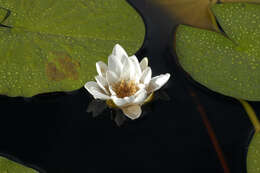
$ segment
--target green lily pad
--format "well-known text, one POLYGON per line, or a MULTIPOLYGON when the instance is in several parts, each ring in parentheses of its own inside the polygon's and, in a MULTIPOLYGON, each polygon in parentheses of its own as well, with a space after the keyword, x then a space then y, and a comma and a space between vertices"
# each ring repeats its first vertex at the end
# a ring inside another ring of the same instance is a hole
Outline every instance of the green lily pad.
POLYGON ((260 4, 238 3, 226 3, 222 4, 215 4, 211 9, 225 33, 217 33, 212 31, 204 30, 183 25, 179 26, 176 32, 176 50, 179 61, 182 67, 191 75, 193 79, 212 90, 228 96, 246 100, 256 101, 260 100, 260 19, 260 4))
POLYGON ((214 20, 214 18, 211 13, 210 8, 213 4, 215 4, 219 2, 223 3, 228 2, 249 2, 260 3, 260 0, 150 0, 151 2, 160 8, 164 10, 171 19, 174 24, 183 24, 204 29, 219 31, 214 20))
POLYGON ((5 158, 1 156, 0 157, 0 172, 3 173, 39 173, 39 172, 33 169, 22 165, 10 160, 5 158))
POLYGON ((124 0, 29 0, 25 1, 9 0, 0 0, 0 20, 1 24, 10 27, 0 27, 0 94, 11 96, 19 96, 30 97, 37 94, 42 93, 61 91, 69 91, 79 89, 88 81, 93 79, 96 74, 95 63, 100 60, 107 61, 108 54, 111 54, 113 46, 117 43, 121 44, 126 49, 129 54, 134 54, 142 46, 145 34, 145 27, 142 19, 134 9, 124 0))
POLYGON ((151 0, 152 2, 161 8, 168 13, 168 15, 172 20, 173 23, 178 24, 184 24, 205 29, 216 30, 218 29, 215 26, 212 22, 212 17, 209 10, 209 7, 213 4, 217 3, 218 0, 151 0))
POLYGON ((247 172, 250 173, 260 173, 260 133, 256 133, 253 138, 249 146, 248 152, 247 155, 247 172))

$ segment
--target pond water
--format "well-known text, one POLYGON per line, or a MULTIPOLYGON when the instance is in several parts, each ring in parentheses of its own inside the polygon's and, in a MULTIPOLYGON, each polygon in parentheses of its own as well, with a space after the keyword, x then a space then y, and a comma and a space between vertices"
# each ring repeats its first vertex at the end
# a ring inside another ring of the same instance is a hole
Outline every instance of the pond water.
MULTIPOLYGON (((184 173, 199 172, 219 173, 224 171, 218 155, 205 125, 205 116, 198 111, 198 104, 202 106, 219 143, 224 158, 231 173, 246 172, 246 152, 249 139, 253 129, 243 109, 237 101, 212 92, 208 90, 187 78, 185 73, 179 67, 174 53, 171 49, 175 24, 159 9, 144 0, 128 0, 143 16, 147 27, 146 39, 143 46, 137 53, 139 60, 145 56, 149 57, 149 63, 153 70, 153 76, 163 73, 170 72, 172 77, 163 89, 171 100, 159 100, 149 105, 149 109, 145 116, 135 121, 129 121, 118 127, 110 117, 111 111, 107 110, 101 115, 96 118, 86 111, 92 98, 84 88, 70 93, 56 93, 36 96, 29 99, 0 96, 1 113, 0 120, 0 134, 1 138, 0 147, 0 153, 19 160, 26 164, 38 169, 42 172, 53 173, 64 173, 87 172, 93 173, 114 172, 180 172, 184 173), (196 94, 195 98, 191 96, 191 92, 196 94)), ((257 113, 260 112, 260 103, 252 103, 257 113)))

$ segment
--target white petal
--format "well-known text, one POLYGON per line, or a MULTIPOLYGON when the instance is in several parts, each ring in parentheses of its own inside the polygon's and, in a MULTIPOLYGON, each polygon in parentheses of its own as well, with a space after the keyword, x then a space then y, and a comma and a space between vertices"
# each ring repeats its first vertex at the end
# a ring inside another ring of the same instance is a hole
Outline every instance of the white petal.
POLYGON ((110 97, 106 95, 98 85, 96 82, 90 81, 91 82, 87 82, 84 87, 86 88, 89 93, 93 95, 95 99, 99 99, 104 100, 110 99, 110 97))
POLYGON ((163 74, 155 77, 151 79, 148 89, 148 93, 154 92, 155 91, 159 89, 169 80, 170 76, 170 75, 168 72, 167 74, 163 74))
POLYGON ((142 105, 146 99, 147 97, 147 91, 145 89, 141 89, 138 95, 136 95, 135 100, 134 99, 133 103, 136 104, 142 105))
POLYGON ((121 58, 116 57, 118 56, 110 55, 108 58, 108 70, 111 71, 115 72, 117 75, 120 75, 122 70, 123 64, 122 66, 121 59, 121 58))
POLYGON ((105 78, 101 76, 96 76, 95 78, 97 82, 97 83, 102 90, 108 95, 110 94, 108 90, 107 91, 108 85, 106 78, 105 78))
POLYGON ((143 72, 141 78, 140 79, 140 83, 142 83, 146 86, 148 86, 149 82, 150 83, 152 75, 152 71, 150 67, 147 67, 143 72))
POLYGON ((116 92, 113 90, 112 86, 109 86, 109 90, 112 96, 116 96, 116 92))
POLYGON ((140 78, 142 73, 140 65, 138 60, 136 56, 134 55, 128 58, 132 61, 132 62, 134 69, 135 73, 135 77, 137 81, 138 82, 140 78))
POLYGON ((135 77, 135 70, 134 66, 132 62, 129 58, 126 58, 123 64, 123 68, 120 78, 121 79, 128 81, 129 80, 133 80, 135 77))
POLYGON ((113 85, 119 81, 119 76, 117 76, 115 72, 111 71, 107 71, 106 75, 106 79, 108 83, 110 86, 113 85))
POLYGON ((141 70, 144 71, 148 66, 148 59, 149 58, 145 57, 141 60, 140 64, 141 70))
POLYGON ((123 55, 121 58, 121 63, 123 67, 124 62, 128 59, 130 59, 128 57, 123 55))
POLYGON ((108 69, 107 65, 103 62, 101 61, 100 61, 96 63, 96 67, 97 73, 101 76, 106 77, 106 73, 108 69))
POLYGON ((138 85, 139 90, 147 88, 146 87, 144 84, 140 83, 138 85))
POLYGON ((122 108, 123 113, 128 117, 133 120, 139 118, 142 112, 141 107, 138 105, 132 105, 122 108))
POLYGON ((135 97, 133 96, 121 98, 119 98, 116 96, 111 96, 112 99, 115 104, 119 107, 126 106, 132 104, 135 99, 135 97))
POLYGON ((112 54, 117 57, 121 58, 123 56, 129 57, 128 56, 125 50, 118 44, 116 44, 113 49, 112 54))

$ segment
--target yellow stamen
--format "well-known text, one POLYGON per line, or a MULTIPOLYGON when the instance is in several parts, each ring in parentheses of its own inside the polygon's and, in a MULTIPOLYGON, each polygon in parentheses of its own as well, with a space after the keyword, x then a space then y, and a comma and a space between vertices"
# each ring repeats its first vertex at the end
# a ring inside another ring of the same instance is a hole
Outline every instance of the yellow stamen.
POLYGON ((113 89, 117 95, 117 97, 122 98, 131 96, 135 94, 139 89, 139 88, 133 80, 129 81, 121 80, 121 81, 114 85, 113 88, 113 89))

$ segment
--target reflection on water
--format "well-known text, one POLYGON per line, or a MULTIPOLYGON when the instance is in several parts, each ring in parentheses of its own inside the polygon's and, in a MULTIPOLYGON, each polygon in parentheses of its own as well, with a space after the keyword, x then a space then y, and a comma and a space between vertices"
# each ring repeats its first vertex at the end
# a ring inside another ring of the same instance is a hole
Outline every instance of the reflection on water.
MULTIPOLYGON (((147 28, 147 37, 143 47, 137 54, 138 58, 147 56, 153 71, 153 76, 167 72, 171 72, 171 77, 164 90, 171 99, 167 101, 162 100, 156 101, 149 106, 145 116, 135 121, 129 121, 119 128, 110 120, 111 110, 105 109, 105 105, 98 103, 99 110, 93 115, 97 115, 103 111, 100 116, 92 117, 94 108, 86 110, 91 103, 92 98, 83 88, 71 94, 62 93, 37 96, 30 99, 1 97, 0 102, 1 107, 0 126, 0 153, 11 155, 30 165, 34 165, 44 170, 48 173, 68 173, 83 172, 98 173, 119 171, 124 172, 180 172, 184 173, 199 172, 219 173, 223 171, 206 129, 186 87, 189 86, 197 95, 206 112, 216 134, 228 164, 232 173, 245 172, 245 149, 247 145, 249 132, 252 127, 240 105, 233 100, 196 86, 193 81, 187 81, 185 76, 176 63, 172 49, 172 42, 174 24, 159 10, 144 0, 129 0, 145 17, 147 28)), ((260 111, 259 103, 253 103, 256 113, 260 111)))
MULTIPOLYGON (((126 122, 131 120, 124 115, 121 109, 117 108, 110 108, 106 103, 106 101, 95 99, 93 99, 89 104, 87 110, 88 113, 91 113, 94 118, 98 116, 102 116, 102 115, 107 117, 107 116, 109 113, 107 112, 110 112, 110 118, 120 127, 121 126, 126 122)), ((170 97, 167 94, 167 93, 162 90, 161 90, 154 93, 153 98, 151 101, 143 105, 142 106, 142 113, 140 117, 138 118, 141 118, 147 115, 147 114, 151 114, 153 104, 159 101, 170 101, 170 97)))

